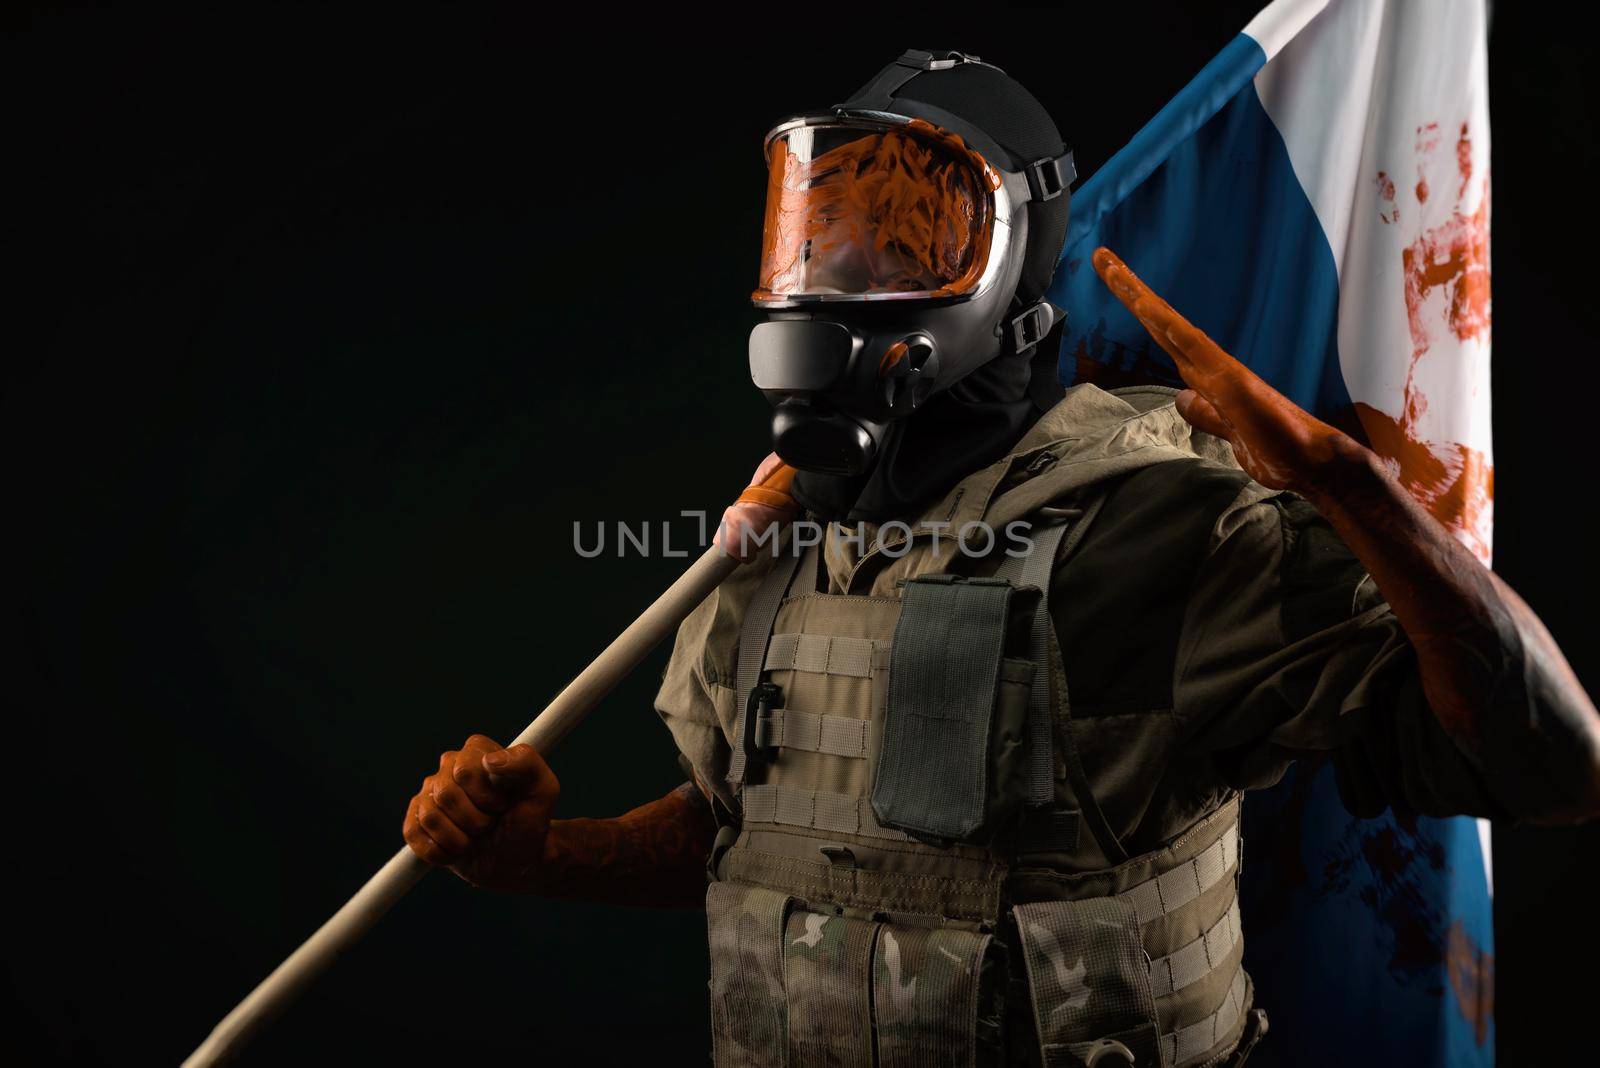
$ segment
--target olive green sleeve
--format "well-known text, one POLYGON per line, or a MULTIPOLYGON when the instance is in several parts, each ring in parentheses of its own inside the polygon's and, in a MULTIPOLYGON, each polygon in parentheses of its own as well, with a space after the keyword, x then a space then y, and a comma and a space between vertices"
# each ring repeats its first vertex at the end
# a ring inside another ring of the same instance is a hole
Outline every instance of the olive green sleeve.
POLYGON ((1332 757, 1345 806, 1358 815, 1375 815, 1387 806, 1428 815, 1502 815, 1475 768, 1436 722, 1422 693, 1414 650, 1360 562, 1310 504, 1292 493, 1270 494, 1253 485, 1219 518, 1210 552, 1195 581, 1185 617, 1174 677, 1175 714, 1190 745, 1209 756, 1214 771, 1229 787, 1252 788, 1274 784, 1292 759, 1332 757))
POLYGON ((746 605, 771 565, 771 558, 765 555, 740 568, 714 592, 681 625, 654 705, 698 781, 716 795, 730 811, 738 811, 726 780, 731 750, 729 740, 736 730, 735 693, 739 632, 746 605))

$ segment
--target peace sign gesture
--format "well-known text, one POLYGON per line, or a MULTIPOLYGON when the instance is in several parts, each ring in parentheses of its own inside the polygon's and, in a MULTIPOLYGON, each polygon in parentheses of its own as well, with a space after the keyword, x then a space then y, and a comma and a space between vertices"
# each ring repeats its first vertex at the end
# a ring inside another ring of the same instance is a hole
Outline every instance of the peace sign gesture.
POLYGON ((1179 394, 1176 404, 1181 415, 1196 428, 1229 441, 1242 468, 1256 481, 1271 488, 1295 490, 1309 496, 1323 485, 1331 464, 1359 457, 1368 450, 1346 434, 1312 416, 1266 383, 1161 299, 1110 250, 1101 246, 1091 258, 1097 274, 1175 362, 1187 389, 1179 394))

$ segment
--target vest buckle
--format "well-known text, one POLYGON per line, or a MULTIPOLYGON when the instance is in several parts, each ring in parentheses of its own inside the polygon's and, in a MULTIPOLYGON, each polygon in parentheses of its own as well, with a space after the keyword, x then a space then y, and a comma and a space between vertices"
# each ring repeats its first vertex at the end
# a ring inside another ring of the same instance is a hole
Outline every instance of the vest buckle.
POLYGON ((759 762, 764 765, 770 762, 770 755, 774 747, 762 744, 764 737, 761 725, 777 707, 782 694, 780 687, 770 682, 763 682, 752 688, 748 698, 743 723, 742 747, 746 757, 746 763, 759 762))

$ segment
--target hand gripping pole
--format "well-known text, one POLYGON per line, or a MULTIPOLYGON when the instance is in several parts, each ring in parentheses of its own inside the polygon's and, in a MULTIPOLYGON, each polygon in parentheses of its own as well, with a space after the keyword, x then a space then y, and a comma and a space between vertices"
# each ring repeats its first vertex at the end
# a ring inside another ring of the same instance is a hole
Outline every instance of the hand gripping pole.
MULTIPOLYGON (((751 484, 725 513, 713 545, 605 648, 510 744, 528 743, 547 756, 583 718, 747 558, 745 531, 757 532, 792 515, 796 507, 788 494, 794 471, 772 455, 759 467, 751 484)), ((219 1022, 205 1041, 183 1062, 183 1068, 206 1068, 224 1063, 244 1049, 257 1034, 365 934, 431 870, 407 847, 402 848, 352 897, 219 1022)))

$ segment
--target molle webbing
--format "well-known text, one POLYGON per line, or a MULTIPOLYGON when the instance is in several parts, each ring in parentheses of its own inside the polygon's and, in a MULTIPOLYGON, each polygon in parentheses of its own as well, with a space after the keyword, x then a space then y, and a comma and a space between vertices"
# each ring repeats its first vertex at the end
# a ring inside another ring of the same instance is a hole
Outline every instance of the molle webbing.
MULTIPOLYGON (((1147 962, 1151 996, 1161 998, 1183 992, 1206 980, 1231 975, 1220 1005, 1204 1018, 1161 1035, 1162 1065, 1174 1065, 1199 1057, 1230 1036, 1244 1008, 1249 987, 1237 949, 1242 937, 1237 893, 1230 889, 1226 911, 1197 938, 1167 954, 1147 962)), ((1118 900, 1130 905, 1140 926, 1188 907, 1198 907, 1200 897, 1217 885, 1235 877, 1241 854, 1237 812, 1216 840, 1192 858, 1117 895, 1118 900)))
POLYGON ((795 670, 821 674, 869 678, 875 663, 875 654, 883 644, 867 639, 803 633, 777 633, 772 635, 766 654, 764 671, 795 670))
POLYGON ((1239 907, 1236 897, 1222 918, 1202 936, 1171 954, 1150 961, 1152 996, 1160 998, 1184 989, 1203 978, 1216 968, 1221 967, 1241 936, 1239 907))
MULTIPOLYGON (((748 605, 741 629, 737 668, 736 707, 739 728, 730 758, 728 780, 736 789, 744 782, 747 758, 742 742, 746 735, 744 727, 749 696, 759 679, 773 625, 788 589, 801 562, 791 546, 789 551, 782 553, 748 605)), ((805 558, 809 561, 816 552, 815 546, 805 552, 805 558)))
POLYGON ((786 748, 859 759, 865 759, 868 751, 870 721, 851 717, 806 712, 795 709, 776 709, 762 714, 756 725, 755 739, 758 748, 786 748))
POLYGON ((896 841, 908 841, 907 835, 879 824, 866 797, 780 785, 751 784, 745 787, 742 795, 744 819, 747 823, 770 823, 834 833, 844 833, 896 841))
POLYGON ((1208 1017, 1190 1025, 1161 1036, 1162 1064, 1173 1065, 1199 1056, 1227 1038, 1237 1024, 1245 1006, 1248 993, 1248 980, 1243 967, 1235 969, 1234 977, 1222 1005, 1208 1017))
POLYGON ((1239 839, 1237 820, 1230 823, 1220 838, 1194 858, 1156 877, 1139 884, 1118 895, 1133 906, 1139 923, 1143 924, 1174 911, 1192 901, 1233 872, 1239 858, 1239 839))

